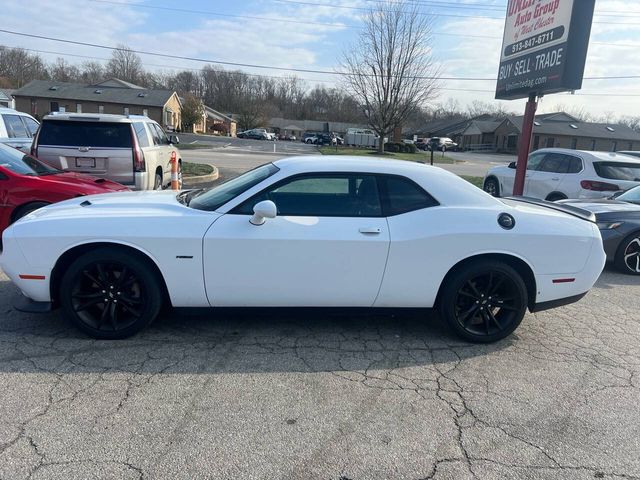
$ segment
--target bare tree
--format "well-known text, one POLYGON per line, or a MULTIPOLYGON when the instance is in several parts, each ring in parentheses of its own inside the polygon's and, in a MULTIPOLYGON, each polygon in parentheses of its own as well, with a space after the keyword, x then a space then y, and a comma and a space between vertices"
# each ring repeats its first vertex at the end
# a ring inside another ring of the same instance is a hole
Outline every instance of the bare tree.
POLYGON ((142 62, 139 56, 128 47, 124 45, 118 45, 117 49, 113 51, 112 56, 106 66, 106 71, 107 75, 129 82, 134 83, 142 81, 144 76, 144 71, 142 67, 142 62))
POLYGON ((26 50, 19 48, 0 47, 0 77, 7 79, 4 81, 13 87, 18 88, 35 79, 48 79, 48 73, 44 62, 40 56, 36 54, 29 54, 26 50))
POLYGON ((49 67, 49 72, 51 79, 62 82, 74 82, 79 80, 80 76, 80 70, 76 66, 71 64, 59 56, 49 67))
POLYGON ((380 2, 367 13, 364 19, 364 28, 353 48, 343 54, 342 67, 344 86, 361 105, 370 126, 380 137, 378 149, 381 154, 384 150, 384 137, 396 127, 402 124, 417 108, 426 104, 436 93, 438 69, 433 60, 429 48, 431 41, 431 18, 418 12, 418 4, 405 1, 385 0, 380 2))
POLYGON ((104 69, 101 63, 97 61, 87 61, 82 63, 81 68, 81 78, 83 82, 90 84, 96 84, 104 79, 104 69))

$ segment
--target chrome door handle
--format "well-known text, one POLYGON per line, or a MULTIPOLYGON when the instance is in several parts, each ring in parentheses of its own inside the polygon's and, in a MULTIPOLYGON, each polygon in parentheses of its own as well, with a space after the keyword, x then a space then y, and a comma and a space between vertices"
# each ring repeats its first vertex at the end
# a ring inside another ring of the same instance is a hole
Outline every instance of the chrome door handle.
POLYGON ((381 233, 381 229, 379 228, 371 228, 363 227, 359 229, 359 232, 363 234, 379 234, 381 233))

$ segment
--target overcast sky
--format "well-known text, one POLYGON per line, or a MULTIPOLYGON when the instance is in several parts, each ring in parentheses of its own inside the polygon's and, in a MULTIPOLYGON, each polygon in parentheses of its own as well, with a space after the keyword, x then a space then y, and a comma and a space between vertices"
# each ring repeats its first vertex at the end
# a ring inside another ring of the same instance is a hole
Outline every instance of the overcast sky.
MULTIPOLYGON (((374 2, 370 0, 185 0, 2 0, 2 29, 111 46, 122 42, 134 49, 203 59, 291 68, 334 70, 343 49, 357 38, 361 17, 374 2)), ((420 4, 421 12, 434 15, 433 55, 440 64, 443 76, 454 77, 495 78, 497 74, 505 10, 507 0, 410 0, 420 4)), ((597 0, 585 77, 640 75, 640 0, 597 0)), ((558 104, 584 109, 594 115, 640 115, 640 79, 630 80, 585 80, 582 90, 573 95, 563 94, 550 95, 542 100, 540 112, 555 111, 558 104)), ((108 50, 0 33, 0 45, 59 53, 41 53, 50 62, 60 55, 74 64, 87 59, 75 55, 106 59, 111 54, 108 50)), ((451 97, 463 107, 474 100, 493 102, 494 80, 482 81, 441 81, 441 94, 433 103, 444 103, 451 97)), ((168 71, 185 67, 199 69, 204 63, 141 55, 146 69, 168 71)), ((335 84, 336 76, 314 73, 298 73, 312 85, 321 82, 329 87, 335 84)), ((281 76, 287 72, 250 68, 241 68, 250 73, 281 76)), ((504 103, 509 109, 520 112, 525 108, 522 100, 504 103)))

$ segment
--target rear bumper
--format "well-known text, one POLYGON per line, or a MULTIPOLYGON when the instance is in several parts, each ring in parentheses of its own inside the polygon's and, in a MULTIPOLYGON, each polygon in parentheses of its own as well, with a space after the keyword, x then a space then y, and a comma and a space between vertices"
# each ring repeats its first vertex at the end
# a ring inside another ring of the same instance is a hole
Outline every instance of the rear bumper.
POLYGON ((585 293, 550 301, 535 304, 530 310, 533 313, 535 313, 559 307, 571 304, 577 302, 583 298, 589 292, 585 292, 585 293))
POLYGON ((53 307, 51 302, 38 302, 22 295, 20 298, 14 301, 13 306, 17 311, 28 313, 47 313, 52 311, 53 307))

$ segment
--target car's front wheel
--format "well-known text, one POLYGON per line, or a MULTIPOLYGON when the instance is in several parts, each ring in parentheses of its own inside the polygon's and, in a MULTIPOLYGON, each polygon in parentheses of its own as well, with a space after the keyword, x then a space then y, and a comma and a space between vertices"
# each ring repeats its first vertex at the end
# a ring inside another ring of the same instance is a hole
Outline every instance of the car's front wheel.
POLYGON ((525 314, 528 302, 528 296, 526 286, 520 275, 510 266, 502 262, 490 260, 478 260, 463 266, 447 277, 440 300, 440 314, 457 335, 468 341, 483 343, 490 343, 507 337, 519 326, 525 314))
POLYGON ((640 232, 635 232, 624 239, 620 244, 616 253, 614 262, 616 267, 621 271, 628 274, 640 275, 640 232))
POLYGON ((498 180, 494 177, 490 177, 485 180, 483 187, 483 190, 488 193, 494 197, 500 197, 500 188, 498 180))
POLYGON ((79 257, 72 263, 62 277, 59 294, 61 307, 64 314, 75 326, 92 337, 100 339, 122 339, 135 334, 152 322, 159 313, 162 303, 162 290, 158 278, 148 264, 136 255, 116 248, 98 248, 79 257))

